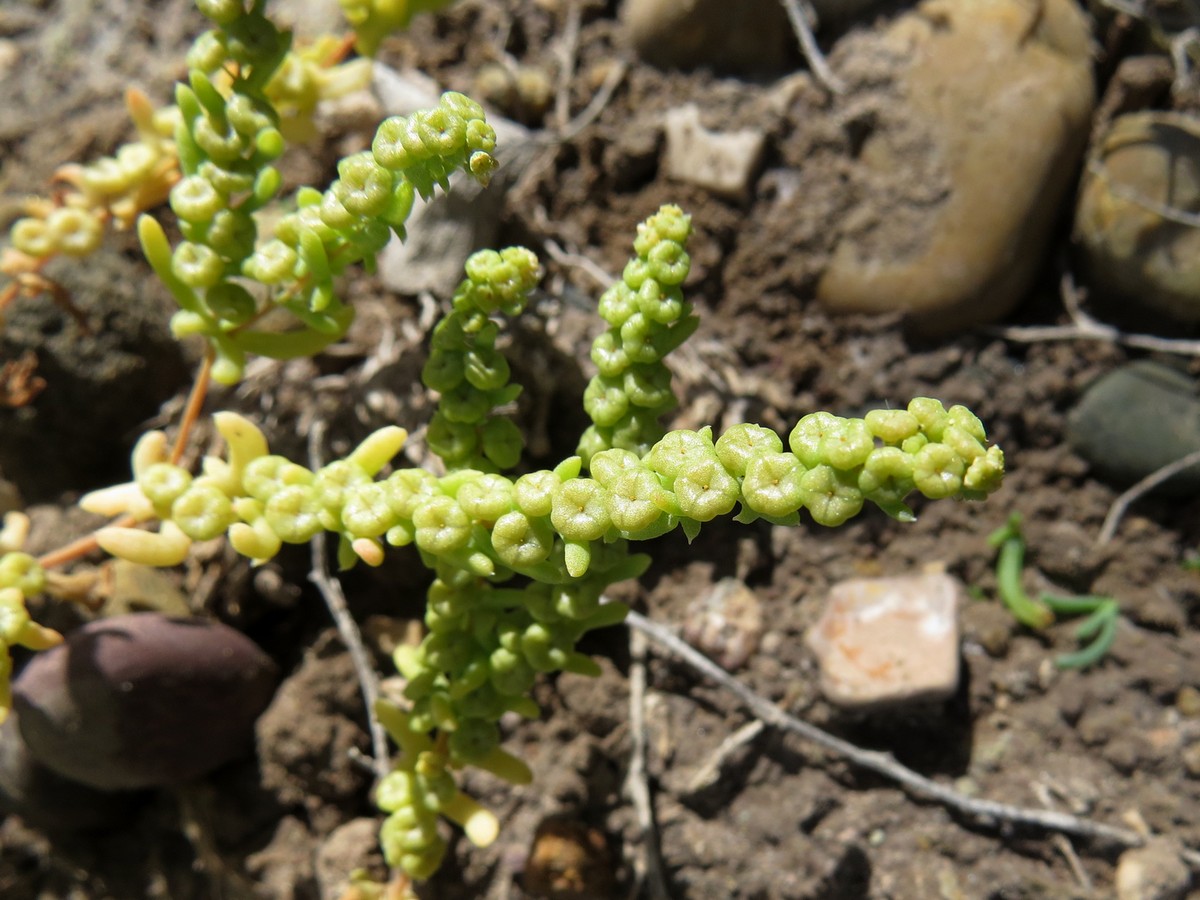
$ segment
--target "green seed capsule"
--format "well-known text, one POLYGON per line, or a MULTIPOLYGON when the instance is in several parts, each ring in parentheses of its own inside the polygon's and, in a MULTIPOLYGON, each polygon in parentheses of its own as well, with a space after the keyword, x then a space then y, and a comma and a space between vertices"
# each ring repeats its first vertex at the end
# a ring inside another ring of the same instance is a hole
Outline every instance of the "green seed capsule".
POLYGON ((580 542, 596 540, 602 537, 612 524, 608 513, 609 495, 605 488, 591 478, 574 478, 560 485, 554 493, 551 511, 551 521, 556 531, 568 540, 580 542))
POLYGON ((230 499, 216 487, 205 485, 193 485, 174 501, 171 507, 170 517, 188 537, 198 541, 210 540, 224 534, 236 519, 230 499))

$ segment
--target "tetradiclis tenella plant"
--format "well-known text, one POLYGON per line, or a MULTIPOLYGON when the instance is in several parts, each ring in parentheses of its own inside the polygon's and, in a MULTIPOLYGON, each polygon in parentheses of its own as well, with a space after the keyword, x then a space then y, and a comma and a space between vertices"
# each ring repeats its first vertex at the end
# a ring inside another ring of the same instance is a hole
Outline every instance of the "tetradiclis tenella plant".
MULTIPOLYGON (((395 650, 404 696, 380 702, 374 712, 400 749, 393 770, 378 784, 376 800, 387 815, 380 834, 387 861, 417 881, 435 873, 447 849, 441 817, 461 825, 470 840, 483 846, 495 839, 500 823, 459 787, 458 770, 474 765, 518 785, 531 780, 529 767, 501 747, 504 715, 539 716, 530 691, 541 672, 599 673, 597 663, 576 648, 585 632, 621 623, 628 609, 603 597, 610 584, 641 575, 650 559, 629 546, 681 528, 690 539, 716 517, 797 525, 803 509, 817 525, 839 526, 871 503, 900 521, 913 519, 907 497, 982 499, 1000 486, 1005 460, 970 410, 928 398, 850 418, 819 411, 803 416, 786 436, 750 422, 726 429, 666 430, 662 421, 677 403, 665 358, 695 331, 698 320, 681 290, 689 271, 690 217, 668 204, 640 224, 622 277, 598 301, 607 328, 592 344, 594 375, 581 401, 592 423, 580 438, 576 454, 547 469, 522 471, 522 431, 507 413, 518 393, 500 338, 505 319, 522 315, 542 273, 535 254, 519 247, 473 254, 445 315, 433 330, 421 380, 438 395, 426 442, 442 464, 437 472, 397 464, 407 433, 399 424, 381 428, 346 456, 315 469, 273 453, 257 425, 230 411, 213 415, 226 449, 191 472, 162 431, 149 432, 135 444, 132 482, 88 494, 81 506, 120 519, 94 536, 108 553, 143 565, 170 566, 185 561, 192 543, 224 536, 237 552, 257 562, 329 532, 337 536, 339 563, 379 565, 387 548, 414 545, 431 574, 421 642, 395 650)), ((170 136, 180 175, 166 195, 181 237, 173 246, 160 222, 144 213, 136 221, 146 258, 179 304, 172 331, 206 341, 205 377, 237 383, 249 354, 281 358, 312 355, 345 333, 355 313, 337 294, 338 276, 354 263, 370 268, 377 252, 403 232, 415 195, 431 196, 457 169, 486 184, 495 167, 495 134, 478 103, 448 92, 435 108, 382 122, 369 150, 344 158, 327 190, 305 188, 283 201, 275 163, 287 142, 275 80, 290 58, 290 37, 266 18, 260 1, 247 10, 238 0, 198 0, 214 27, 197 39, 188 58, 188 81, 178 87, 170 136), (263 210, 284 209, 268 229, 263 210)), ((46 567, 20 550, 21 522, 13 521, 0 536, 0 641, 43 648, 57 637, 29 621, 23 601, 46 586, 46 567)), ((364 23, 393 4, 346 2, 364 23)))

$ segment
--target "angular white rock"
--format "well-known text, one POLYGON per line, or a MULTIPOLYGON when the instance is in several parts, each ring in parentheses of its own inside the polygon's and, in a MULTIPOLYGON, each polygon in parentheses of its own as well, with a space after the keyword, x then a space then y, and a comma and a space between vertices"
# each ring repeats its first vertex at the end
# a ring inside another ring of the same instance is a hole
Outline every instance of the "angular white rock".
POLYGON ((766 140, 764 132, 749 129, 721 133, 708 130, 701 124, 699 108, 693 103, 667 111, 664 122, 665 142, 664 171, 669 177, 704 188, 716 194, 737 200, 745 198, 749 193, 763 157, 766 140))
POLYGON ((819 661, 822 693, 829 702, 845 708, 874 708, 943 699, 953 695, 959 679, 959 635, 957 609, 963 589, 959 581, 944 573, 846 580, 832 587, 819 621, 808 631, 807 642, 819 661))

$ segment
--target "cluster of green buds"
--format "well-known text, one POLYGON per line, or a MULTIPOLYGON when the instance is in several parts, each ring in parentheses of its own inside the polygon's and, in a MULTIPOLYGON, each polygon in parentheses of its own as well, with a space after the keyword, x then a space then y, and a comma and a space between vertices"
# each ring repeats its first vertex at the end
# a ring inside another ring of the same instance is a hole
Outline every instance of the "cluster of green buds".
POLYGON ((240 0, 204 0, 199 7, 219 26, 198 38, 189 55, 189 84, 178 86, 176 99, 181 114, 175 137, 183 178, 171 189, 170 202, 185 239, 172 250, 162 226, 146 215, 139 220, 139 235, 147 258, 181 306, 171 322, 175 336, 204 335, 214 350, 213 378, 225 384, 240 380, 247 352, 280 358, 313 354, 345 333, 354 313, 335 296, 334 281, 353 262, 370 266, 393 234, 402 237, 416 192, 428 197, 436 184, 445 187, 450 173, 461 167, 485 183, 493 169, 494 133, 479 106, 460 94, 446 93, 435 109, 386 120, 378 129, 371 150, 341 160, 338 179, 324 192, 306 187, 297 192, 295 211, 279 220, 270 239, 260 240, 256 213, 277 197, 281 178, 273 163, 284 150, 279 114, 265 91, 286 58, 291 38, 262 15, 260 2, 248 13, 240 0), (286 331, 251 327, 275 310, 285 310, 300 327, 286 331), (262 287, 257 297, 245 286, 246 278, 262 287))
MULTIPOLYGON (((175 138, 180 125, 181 108, 173 104, 156 110, 145 93, 131 88, 126 94, 126 105, 137 132, 136 139, 121 146, 115 153, 84 165, 69 164, 56 171, 54 179, 71 187, 55 201, 35 197, 26 202, 26 215, 16 221, 9 232, 13 249, 0 268, 11 277, 31 272, 53 256, 83 257, 97 251, 108 222, 123 230, 132 227, 139 215, 165 203, 182 174, 175 138)), ((341 61, 345 42, 329 34, 286 52, 262 91, 276 113, 278 127, 288 142, 312 139, 317 134, 313 119, 319 101, 336 99, 370 84, 370 60, 364 59, 341 61)), ((208 31, 195 41, 188 58, 189 69, 201 72, 222 94, 230 94, 238 61, 227 56, 228 37, 220 31, 208 31), (219 65, 211 65, 217 56, 224 56, 219 65)), ((201 9, 214 18, 231 18, 236 4, 200 2, 201 9)), ((256 51, 260 49, 244 43, 234 49, 256 51)))
POLYGON ((423 12, 435 12, 450 5, 455 0, 338 0, 344 15, 355 31, 357 39, 355 46, 359 53, 371 58, 375 55, 383 39, 395 32, 406 28, 414 16, 423 12))
POLYGON ((599 302, 599 314, 611 327, 594 341, 591 358, 597 369, 583 396, 584 407, 594 423, 582 436, 578 450, 586 465, 599 451, 617 448, 643 454, 664 433, 659 418, 677 405, 670 374, 662 359, 694 333, 699 321, 680 290, 691 264, 684 245, 691 231, 690 219, 676 206, 666 205, 639 226, 634 244, 635 255, 625 267, 621 280, 604 293, 599 302))
POLYGON ((106 223, 112 221, 122 228, 130 227, 140 213, 163 203, 179 176, 178 161, 171 137, 178 111, 173 107, 156 111, 145 94, 132 89, 126 93, 126 105, 137 130, 137 139, 120 147, 115 154, 84 165, 73 164, 59 168, 54 179, 72 187, 58 202, 35 198, 26 204, 27 215, 14 223, 10 231, 11 246, 21 257, 5 261, 4 271, 11 275, 33 270, 40 262, 58 255, 81 257, 94 253, 102 240, 106 223))
POLYGON ((425 437, 430 447, 450 469, 506 470, 518 464, 523 447, 522 435, 512 420, 494 411, 516 399, 522 388, 510 382, 510 367, 504 354, 495 346, 500 330, 491 317, 498 311, 512 317, 522 312, 541 275, 537 257, 525 248, 513 247, 499 252, 482 250, 467 259, 466 277, 455 294, 451 310, 433 330, 429 357, 422 371, 423 384, 442 395, 425 437))
POLYGON ((28 517, 18 511, 5 514, 0 534, 0 722, 3 722, 11 708, 10 676, 12 669, 11 646, 21 646, 34 650, 49 649, 64 640, 59 633, 33 622, 26 608, 26 599, 43 592, 47 585, 47 574, 35 558, 21 549, 28 535, 30 523, 28 517))

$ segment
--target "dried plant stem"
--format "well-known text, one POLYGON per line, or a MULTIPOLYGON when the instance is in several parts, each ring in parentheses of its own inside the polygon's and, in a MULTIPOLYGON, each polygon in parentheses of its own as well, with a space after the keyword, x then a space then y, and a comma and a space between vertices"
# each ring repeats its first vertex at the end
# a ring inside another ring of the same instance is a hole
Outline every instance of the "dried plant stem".
POLYGON ((178 464, 184 454, 192 429, 199 417, 211 383, 211 369, 216 355, 210 345, 206 350, 181 417, 178 432, 170 453, 169 460, 170 464, 178 464))
MULTIPOLYGON (((356 623, 351 615, 339 580, 329 572, 327 545, 328 536, 323 533, 312 539, 310 543, 312 566, 308 577, 322 595, 340 636, 350 655, 367 712, 367 718, 372 747, 372 768, 377 778, 383 779, 391 770, 386 731, 372 712, 380 694, 378 679, 356 623)), ((321 466, 321 446, 325 431, 324 420, 317 419, 313 423, 309 435, 309 462, 314 471, 321 466)))
POLYGON ((634 805, 642 835, 642 843, 637 875, 638 887, 632 896, 642 896, 642 888, 652 900, 668 900, 670 895, 666 886, 662 863, 646 764, 647 738, 645 719, 646 657, 646 635, 639 631, 630 631, 630 644, 631 662, 629 678, 630 688, 630 735, 632 747, 626 789, 634 805))
MULTIPOLYGON (((639 631, 682 661, 735 695, 747 708, 768 725, 796 735, 832 753, 898 784, 916 798, 935 802, 982 825, 993 826, 1022 826, 1109 843, 1128 848, 1144 845, 1145 837, 1129 829, 1112 826, 1058 811, 1029 808, 969 797, 949 787, 924 776, 900 763, 889 753, 863 749, 789 714, 736 679, 715 663, 663 627, 631 610, 626 620, 630 627, 639 631)), ((1200 870, 1200 851, 1186 848, 1180 855, 1192 868, 1200 870)))
POLYGON ((818 81, 832 93, 841 95, 846 89, 845 84, 833 73, 817 43, 813 30, 817 19, 817 15, 808 0, 781 0, 800 45, 803 54, 818 81))
POLYGON ((1139 481, 1119 496, 1110 507, 1096 541, 1098 546, 1104 546, 1114 537, 1122 519, 1131 505, 1143 496, 1176 475, 1192 467, 1200 464, 1200 450, 1196 450, 1179 459, 1160 468, 1139 481))

